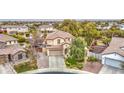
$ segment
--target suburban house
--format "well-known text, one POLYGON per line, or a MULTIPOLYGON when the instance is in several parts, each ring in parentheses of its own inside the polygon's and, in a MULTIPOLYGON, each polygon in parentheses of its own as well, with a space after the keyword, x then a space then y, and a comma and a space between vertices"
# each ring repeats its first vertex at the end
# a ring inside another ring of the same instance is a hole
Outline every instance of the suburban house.
POLYGON ((112 27, 111 25, 107 26, 103 26, 99 25, 97 27, 98 30, 103 30, 101 31, 108 30, 112 27))
POLYGON ((17 39, 7 35, 1 34, 0 35, 0 63, 4 63, 8 62, 14 64, 18 63, 23 62, 28 59, 28 57, 26 51, 18 44, 17 39))
POLYGON ((120 30, 124 30, 124 24, 120 24, 119 27, 120 30))
POLYGON ((28 27, 27 26, 23 26, 11 25, 2 25, 4 26, 0 26, 0 31, 4 32, 4 31, 8 33, 9 34, 13 34, 17 32, 24 32, 22 33, 28 32, 28 27))
POLYGON ((61 31, 57 30, 59 31, 52 32, 54 33, 49 33, 46 38, 44 42, 44 43, 46 46, 46 53, 49 58, 49 66, 50 68, 54 68, 56 67, 61 68, 65 67, 64 57, 66 57, 66 55, 67 55, 69 51, 69 47, 72 42, 73 38, 74 38, 71 34, 67 32, 61 31))
POLYGON ((122 69, 120 68, 122 68, 122 64, 124 64, 124 38, 117 37, 113 37, 112 40, 107 48, 103 51, 102 56, 102 64, 108 65, 114 67, 122 69))
POLYGON ((46 31, 50 33, 54 31, 54 29, 52 25, 42 25, 38 27, 38 31, 42 32, 43 33, 46 31))
POLYGON ((52 33, 49 33, 46 38, 45 40, 45 44, 48 46, 47 49, 47 54, 50 55, 61 55, 59 54, 63 55, 66 55, 67 51, 67 49, 70 45, 71 44, 74 37, 69 33, 68 32, 60 31, 59 30, 52 33))

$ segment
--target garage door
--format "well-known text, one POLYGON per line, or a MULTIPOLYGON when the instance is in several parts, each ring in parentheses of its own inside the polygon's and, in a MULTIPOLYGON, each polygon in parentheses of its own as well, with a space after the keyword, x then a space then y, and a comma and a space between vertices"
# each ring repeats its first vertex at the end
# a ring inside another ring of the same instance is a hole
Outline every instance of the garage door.
POLYGON ((120 61, 115 60, 107 58, 105 60, 105 64, 111 66, 118 68, 122 68, 121 67, 122 62, 120 61))

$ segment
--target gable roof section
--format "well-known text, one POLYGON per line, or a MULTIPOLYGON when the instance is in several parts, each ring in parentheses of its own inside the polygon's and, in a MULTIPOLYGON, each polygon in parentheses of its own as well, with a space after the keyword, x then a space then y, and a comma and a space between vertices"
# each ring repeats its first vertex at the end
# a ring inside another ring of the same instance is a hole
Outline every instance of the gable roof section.
POLYGON ((17 40, 17 39, 8 35, 0 34, 0 42, 4 42, 17 40))
POLYGON ((114 53, 121 54, 119 55, 124 56, 124 50, 122 49, 121 49, 124 45, 124 38, 117 37, 113 37, 108 47, 104 50, 102 54, 107 54, 114 53))
POLYGON ((92 46, 90 50, 88 51, 95 53, 97 53, 98 54, 103 52, 107 47, 108 46, 92 46))
POLYGON ((4 55, 11 54, 13 55, 17 53, 17 52, 24 51, 25 51, 21 46, 17 45, 11 45, 4 48, 5 49, 0 49, 0 55, 4 55))
POLYGON ((73 38, 73 36, 69 33, 64 31, 60 31, 58 30, 52 33, 49 33, 46 38, 46 40, 52 40, 56 38, 63 38, 64 39, 69 38, 73 38))

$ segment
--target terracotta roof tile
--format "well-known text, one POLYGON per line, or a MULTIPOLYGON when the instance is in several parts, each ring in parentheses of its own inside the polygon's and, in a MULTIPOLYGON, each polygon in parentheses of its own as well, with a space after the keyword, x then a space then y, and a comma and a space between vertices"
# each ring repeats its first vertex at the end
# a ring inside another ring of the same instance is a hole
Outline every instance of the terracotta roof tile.
POLYGON ((46 38, 46 40, 58 38, 58 37, 61 38, 65 39, 68 38, 73 38, 73 37, 70 33, 62 31, 58 31, 60 30, 53 32, 54 33, 49 33, 46 38))
POLYGON ((25 51, 21 46, 17 45, 11 45, 4 48, 5 49, 0 49, 0 55, 3 55, 12 54, 12 55, 20 51, 25 51))

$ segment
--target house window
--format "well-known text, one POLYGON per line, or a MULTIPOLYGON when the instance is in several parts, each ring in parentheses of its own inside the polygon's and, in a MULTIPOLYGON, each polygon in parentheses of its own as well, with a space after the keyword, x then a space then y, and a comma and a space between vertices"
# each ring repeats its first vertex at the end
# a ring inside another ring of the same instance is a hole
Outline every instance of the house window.
POLYGON ((18 54, 18 60, 22 59, 23 58, 22 54, 18 54))
POLYGON ((66 47, 65 52, 65 56, 68 52, 68 49, 66 47))
POLYGON ((12 61, 11 55, 9 53, 8 58, 9 59, 7 60, 12 61))
POLYGON ((58 39, 57 42, 57 44, 60 44, 60 39, 58 39))

